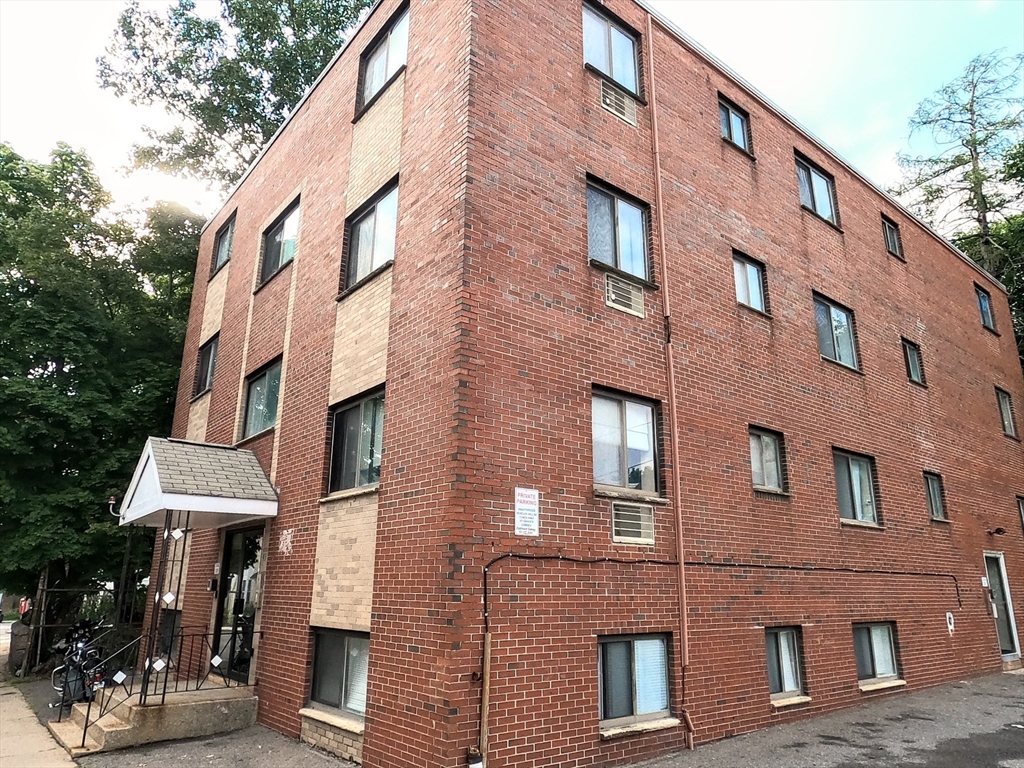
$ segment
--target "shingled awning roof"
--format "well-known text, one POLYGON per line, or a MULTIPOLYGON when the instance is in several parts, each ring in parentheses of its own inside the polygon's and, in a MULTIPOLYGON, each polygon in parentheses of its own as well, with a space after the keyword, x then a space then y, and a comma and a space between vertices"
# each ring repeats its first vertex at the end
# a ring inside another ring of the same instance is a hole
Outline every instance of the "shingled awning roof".
POLYGON ((189 527, 210 528, 256 519, 276 516, 278 503, 277 494, 252 451, 229 446, 163 438, 149 437, 120 510, 120 525, 163 526, 167 510, 188 513, 189 527))

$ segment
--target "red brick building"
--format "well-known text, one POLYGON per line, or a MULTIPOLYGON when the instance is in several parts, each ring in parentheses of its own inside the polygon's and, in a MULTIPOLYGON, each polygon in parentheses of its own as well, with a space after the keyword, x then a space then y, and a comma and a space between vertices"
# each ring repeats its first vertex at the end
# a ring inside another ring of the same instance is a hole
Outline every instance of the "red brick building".
POLYGON ((1024 601, 1024 388, 1004 289, 657 14, 634 0, 381 1, 210 222, 203 237, 175 423, 175 438, 251 449, 279 493, 277 516, 257 526, 194 530, 188 550, 179 621, 232 641, 231 672, 257 685, 260 722, 375 766, 461 766, 478 746, 492 768, 615 764, 810 715, 1019 663, 1024 601))

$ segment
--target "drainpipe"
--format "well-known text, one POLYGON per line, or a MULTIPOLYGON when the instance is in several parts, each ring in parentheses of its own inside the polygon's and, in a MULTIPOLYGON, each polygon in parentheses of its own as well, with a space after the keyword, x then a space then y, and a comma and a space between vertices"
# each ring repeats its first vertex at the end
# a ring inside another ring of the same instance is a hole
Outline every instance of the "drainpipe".
POLYGON ((668 409, 667 420, 670 426, 671 439, 667 445, 672 468, 670 484, 676 511, 674 518, 675 534, 677 545, 681 666, 682 670, 680 712, 686 728, 686 744, 688 749, 693 749, 693 726, 685 707, 685 673, 688 666, 688 633, 686 587, 683 545, 683 524, 682 520, 680 470, 678 451, 677 393, 674 363, 674 350, 672 342, 670 288, 665 238, 664 211, 654 56, 653 16, 647 13, 648 68, 650 84, 649 91, 653 157, 655 169, 655 184, 660 272, 665 330, 665 361, 668 392, 668 409))

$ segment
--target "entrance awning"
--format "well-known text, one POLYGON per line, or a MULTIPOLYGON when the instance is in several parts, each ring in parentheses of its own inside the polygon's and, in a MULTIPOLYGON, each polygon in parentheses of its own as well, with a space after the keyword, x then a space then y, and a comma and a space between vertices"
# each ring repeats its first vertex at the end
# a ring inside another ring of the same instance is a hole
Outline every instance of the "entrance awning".
POLYGON ((278 507, 277 494, 253 452, 233 446, 193 442, 175 439, 149 437, 120 510, 120 524, 163 527, 167 511, 187 512, 190 528, 213 528, 276 516, 278 507))

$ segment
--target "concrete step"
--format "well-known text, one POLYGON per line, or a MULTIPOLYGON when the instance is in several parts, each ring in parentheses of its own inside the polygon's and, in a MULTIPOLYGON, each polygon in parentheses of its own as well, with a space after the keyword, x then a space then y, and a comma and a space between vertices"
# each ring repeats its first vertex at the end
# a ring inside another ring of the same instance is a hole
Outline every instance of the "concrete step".
POLYGON ((61 747, 65 749, 73 759, 101 751, 101 746, 86 734, 85 747, 82 742, 83 732, 82 726, 67 720, 59 722, 54 721, 47 723, 47 728, 61 747))

